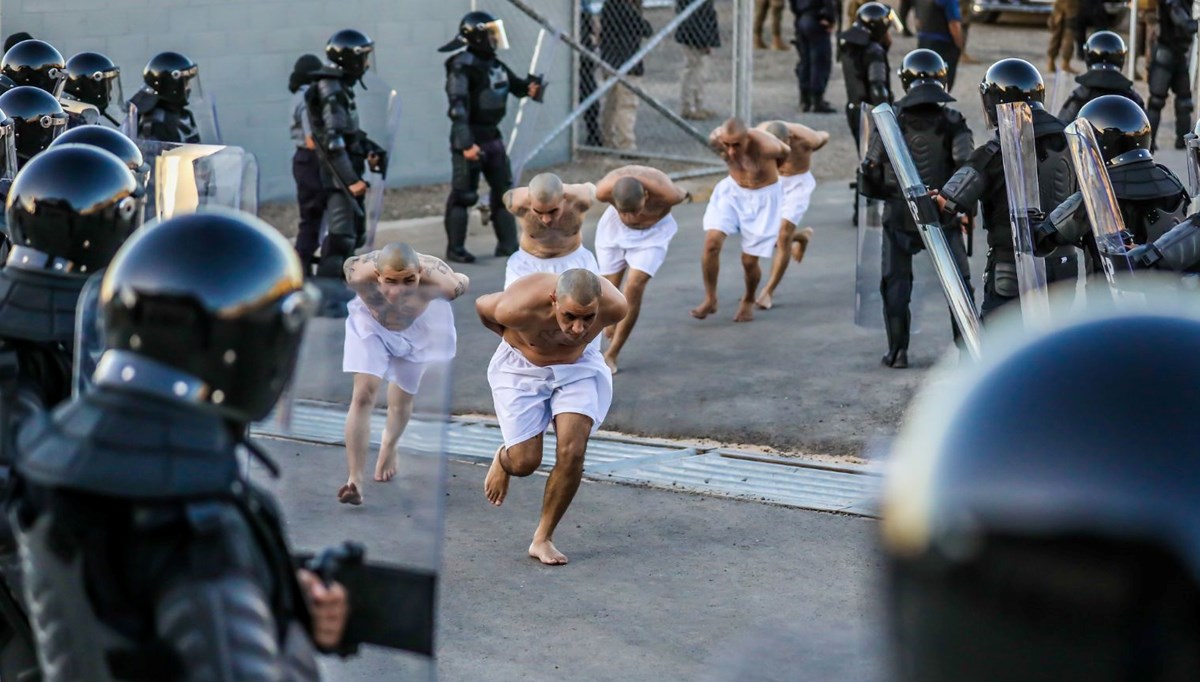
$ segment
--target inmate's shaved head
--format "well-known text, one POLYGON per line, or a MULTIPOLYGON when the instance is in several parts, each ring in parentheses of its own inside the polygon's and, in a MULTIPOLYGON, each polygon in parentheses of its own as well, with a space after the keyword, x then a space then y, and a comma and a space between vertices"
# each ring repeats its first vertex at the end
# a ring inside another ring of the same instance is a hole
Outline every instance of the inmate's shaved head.
POLYGON ((613 204, 619 212, 628 213, 635 213, 641 210, 646 196, 644 186, 637 178, 630 176, 620 177, 614 184, 612 191, 613 204))
POLYGON ((400 272, 413 268, 419 268, 419 257, 416 251, 407 243, 398 242, 389 244, 380 249, 376 262, 376 269, 381 272, 385 270, 400 272))
POLYGON ((740 119, 733 117, 726 120, 721 127, 721 135, 725 137, 742 137, 748 133, 746 126, 740 119))
POLYGON ((555 292, 556 299, 561 302, 569 300, 581 306, 589 306, 601 296, 601 284, 599 276, 592 272, 581 268, 575 268, 563 272, 558 279, 555 292))
POLYGON ((564 197, 564 190, 562 181, 558 176, 552 173, 544 173, 536 176, 531 180, 528 189, 533 200, 541 204, 552 204, 557 203, 564 197))
POLYGON ((766 132, 767 132, 781 141, 788 142, 790 136, 787 125, 781 121, 770 121, 765 127, 766 132))

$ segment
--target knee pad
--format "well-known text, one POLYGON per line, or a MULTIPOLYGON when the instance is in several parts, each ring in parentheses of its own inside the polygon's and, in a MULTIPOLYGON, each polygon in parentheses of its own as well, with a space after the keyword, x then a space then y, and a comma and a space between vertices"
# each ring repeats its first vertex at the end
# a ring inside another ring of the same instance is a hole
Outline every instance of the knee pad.
POLYGON ((1015 263, 1001 262, 997 262, 993 269, 993 289, 997 295, 1008 298, 1018 297, 1019 293, 1019 285, 1015 263))
POLYGON ((479 196, 477 191, 459 190, 456 189, 451 191, 450 198, 450 204, 456 206, 469 208, 474 206, 478 201, 479 196))
POLYGON ((1166 105, 1166 96, 1151 95, 1147 102, 1147 109, 1150 110, 1160 111, 1166 105))
POLYGON ((1194 108, 1194 100, 1191 98, 1176 98, 1175 105, 1175 110, 1178 112, 1191 112, 1194 108))

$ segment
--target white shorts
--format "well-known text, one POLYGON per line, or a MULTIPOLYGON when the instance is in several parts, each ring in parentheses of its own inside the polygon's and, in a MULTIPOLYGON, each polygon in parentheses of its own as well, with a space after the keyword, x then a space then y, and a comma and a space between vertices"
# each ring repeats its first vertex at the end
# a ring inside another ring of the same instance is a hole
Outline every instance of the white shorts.
POLYGON ((726 177, 715 186, 704 215, 703 224, 705 230, 717 230, 729 235, 740 234, 742 241, 742 253, 749 255, 767 258, 773 257, 781 223, 782 190, 779 182, 757 189, 747 189, 740 186, 730 177, 726 177))
POLYGON ((616 275, 628 268, 639 270, 653 277, 666 258, 669 244, 678 229, 675 219, 669 214, 653 226, 645 229, 631 228, 624 224, 615 208, 610 206, 604 212, 598 223, 595 241, 596 254, 601 275, 616 275))
POLYGON ((345 341, 343 359, 343 372, 373 375, 396 385, 409 394, 416 394, 428 363, 444 361, 454 358, 456 351, 456 333, 452 310, 448 300, 433 300, 426 309, 406 330, 398 332, 386 329, 372 316, 361 298, 355 297, 348 305, 348 314, 345 325, 345 341))
POLYGON ((780 176, 780 183, 783 195, 783 200, 780 218, 798 227, 809 207, 811 196, 816 187, 815 179, 810 171, 801 174, 789 176, 780 176))
POLYGON ((600 274, 596 258, 591 251, 580 245, 576 250, 566 255, 553 258, 539 258, 521 249, 512 254, 507 260, 504 287, 508 288, 515 280, 533 273, 547 273, 560 274, 570 269, 581 268, 600 274))
POLYGON ((492 392, 495 409, 506 447, 517 445, 545 432, 555 415, 566 413, 580 414, 592 418, 592 433, 599 429, 610 407, 612 398, 612 375, 598 349, 590 344, 576 363, 540 367, 529 362, 521 353, 506 342, 502 340, 489 363, 487 376, 492 392))

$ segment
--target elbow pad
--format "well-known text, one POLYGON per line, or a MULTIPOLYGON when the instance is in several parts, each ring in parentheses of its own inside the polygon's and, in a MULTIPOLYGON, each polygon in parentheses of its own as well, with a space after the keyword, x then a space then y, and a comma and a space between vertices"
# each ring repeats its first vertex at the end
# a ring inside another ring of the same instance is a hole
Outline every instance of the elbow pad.
POLYGON ((973 136, 969 128, 964 124, 954 137, 952 143, 951 150, 951 154, 955 164, 960 166, 966 164, 974 150, 974 143, 973 136))
POLYGON ((1138 262, 1147 267, 1155 266, 1177 272, 1185 271, 1200 262, 1200 227, 1195 219, 1190 219, 1177 225, 1153 243, 1144 258, 1138 262))
POLYGON ((985 190, 986 182, 982 174, 972 166, 968 165, 958 169, 940 190, 940 194, 947 199, 945 210, 949 212, 958 213, 973 214, 977 203, 985 190))
POLYGON ((1054 234, 1057 245, 1075 245, 1081 242, 1084 237, 1090 230, 1089 222, 1086 218, 1085 208, 1081 192, 1075 192, 1064 201, 1050 213, 1048 220, 1043 223, 1047 234, 1054 234))

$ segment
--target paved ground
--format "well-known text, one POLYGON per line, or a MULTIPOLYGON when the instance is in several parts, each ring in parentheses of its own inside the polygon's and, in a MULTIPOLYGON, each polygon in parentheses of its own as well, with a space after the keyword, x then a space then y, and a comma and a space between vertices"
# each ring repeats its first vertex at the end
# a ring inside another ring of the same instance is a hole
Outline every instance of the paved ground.
MULTIPOLYGON (((483 466, 452 463, 446 499, 445 564, 440 603, 440 680, 727 680, 744 679, 747 666, 755 679, 866 682, 884 679, 873 521, 721 499, 585 481, 556 538, 572 562, 565 567, 545 568, 524 555, 540 506, 544 477, 515 481, 504 507, 494 510, 482 497, 483 466)), ((374 558, 404 564, 409 511, 399 495, 405 483, 367 484, 367 504, 355 509, 333 503, 333 491, 343 479, 342 449, 261 440, 284 467, 284 479, 277 486, 295 546, 312 549, 353 537, 367 543, 374 558)), ((328 661, 328 680, 410 679, 413 659, 376 649, 348 662, 328 661)))

